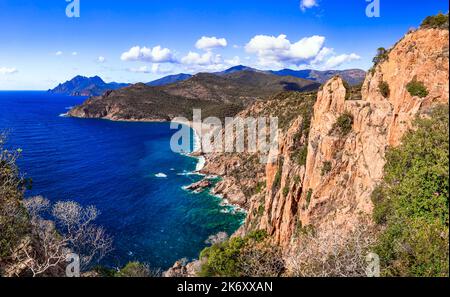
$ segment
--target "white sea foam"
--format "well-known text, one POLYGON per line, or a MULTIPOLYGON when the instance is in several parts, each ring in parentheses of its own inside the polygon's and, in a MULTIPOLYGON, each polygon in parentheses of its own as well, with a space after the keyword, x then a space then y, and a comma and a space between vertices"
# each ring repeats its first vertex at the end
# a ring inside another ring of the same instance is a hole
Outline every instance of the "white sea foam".
POLYGON ((202 175, 194 171, 184 171, 180 173, 177 173, 177 175, 182 176, 197 175, 202 175))
POLYGON ((192 128, 194 133, 193 140, 193 152, 199 152, 201 149, 201 138, 195 129, 192 128))
POLYGON ((154 177, 163 178, 167 178, 167 175, 163 173, 158 173, 154 175, 156 176, 154 177))
MULTIPOLYGON (((201 149, 201 139, 196 130, 194 129, 193 128, 194 133, 193 142, 194 140, 193 147, 193 152, 199 152, 201 149)), ((206 163, 206 161, 205 157, 201 156, 197 157, 198 162, 197 162, 195 171, 197 172, 201 171, 204 167, 206 163)))
MULTIPOLYGON (((201 139, 196 130, 194 129, 193 128, 194 133, 193 142, 193 152, 199 152, 201 149, 201 139)), ((204 157, 200 156, 201 157, 197 157, 198 161, 195 171, 200 171, 204 166, 206 161, 204 157)))
POLYGON ((61 113, 63 114, 59 114, 59 117, 68 117, 68 113, 61 113))
POLYGON ((198 156, 198 161, 196 165, 196 170, 197 172, 203 169, 205 165, 206 161, 205 157, 201 156, 199 158, 198 156))

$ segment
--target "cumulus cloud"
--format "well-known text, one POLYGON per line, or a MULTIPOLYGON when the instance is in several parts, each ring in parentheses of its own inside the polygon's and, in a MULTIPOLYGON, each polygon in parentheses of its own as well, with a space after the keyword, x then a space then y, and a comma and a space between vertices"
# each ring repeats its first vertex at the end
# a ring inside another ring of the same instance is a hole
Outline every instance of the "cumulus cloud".
POLYGON ((72 51, 72 56, 77 56, 78 54, 78 52, 74 51, 73 53, 72 51))
POLYGON ((19 71, 15 68, 1 67, 0 68, 0 74, 2 75, 13 74, 18 72, 19 71))
POLYGON ((317 0, 301 0, 300 3, 300 7, 302 11, 307 11, 305 10, 313 7, 318 6, 317 0))
POLYGON ((336 56, 334 56, 330 57, 322 67, 328 69, 332 69, 341 66, 341 65, 352 61, 359 60, 361 57, 358 55, 354 53, 350 53, 352 54, 343 54, 336 56))
POLYGON ((58 51, 54 54, 57 56, 60 56, 64 53, 62 51, 58 51))
POLYGON ((152 63, 151 72, 154 74, 165 74, 173 72, 172 66, 165 64, 154 63, 153 65, 152 63))
POLYGON ((316 35, 303 38, 298 41, 293 43, 287 39, 286 35, 281 34, 277 37, 274 36, 260 35, 253 37, 245 47, 246 51, 257 56, 258 60, 257 65, 264 68, 301 67, 308 67, 324 69, 329 69, 338 67, 345 63, 360 59, 360 57, 355 53, 339 55, 335 53, 334 49, 324 46, 325 41, 325 37, 316 35))
POLYGON ((194 52, 190 52, 185 56, 181 60, 181 64, 185 67, 186 71, 191 72, 195 72, 204 71, 208 72, 213 71, 221 71, 233 66, 240 64, 240 57, 236 56, 230 59, 223 59, 221 55, 215 53, 208 51, 202 54, 194 52))
POLYGON ((141 61, 159 63, 170 63, 175 62, 174 56, 170 49, 167 48, 163 48, 159 45, 152 48, 143 47, 137 46, 132 47, 126 52, 121 55, 121 60, 126 61, 141 61))
POLYGON ((196 48, 209 51, 210 50, 217 48, 223 48, 227 46, 227 41, 225 38, 209 37, 203 36, 203 37, 199 39, 196 43, 196 48))
POLYGON ((276 66, 276 65, 280 66, 285 63, 296 64, 304 63, 311 59, 315 58, 320 52, 323 46, 326 37, 314 35, 310 37, 306 37, 294 43, 292 43, 288 40, 286 35, 282 34, 277 37, 264 35, 258 35, 252 38, 245 48, 248 53, 252 53, 257 55, 261 65, 271 66, 270 65, 276 66))
POLYGON ((129 71, 135 73, 142 73, 146 74, 150 73, 157 74, 164 74, 172 72, 172 69, 169 67, 165 67, 158 63, 153 63, 150 69, 148 66, 141 66, 136 68, 132 68, 126 69, 129 71))
POLYGON ((204 66, 222 63, 222 59, 221 55, 208 51, 207 53, 201 54, 194 52, 189 52, 186 56, 181 59, 182 64, 187 65, 195 65, 204 66))
POLYGON ((361 57, 355 53, 347 54, 341 54, 339 55, 335 53, 334 49, 331 48, 323 47, 319 53, 316 57, 310 64, 311 66, 322 69, 333 69, 339 67, 344 64, 350 62, 361 59, 361 57))
POLYGON ((102 56, 100 56, 95 60, 99 63, 103 63, 106 62, 106 58, 102 56))
POLYGON ((234 66, 241 64, 241 60, 239 56, 236 56, 231 59, 224 60, 227 65, 234 66))

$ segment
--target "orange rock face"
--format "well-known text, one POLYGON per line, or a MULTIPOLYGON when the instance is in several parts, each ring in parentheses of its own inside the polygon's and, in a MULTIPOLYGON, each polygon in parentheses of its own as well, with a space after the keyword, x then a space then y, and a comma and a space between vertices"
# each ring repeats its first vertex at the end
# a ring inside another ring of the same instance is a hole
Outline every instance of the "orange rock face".
POLYGON ((266 177, 267 189, 264 194, 264 209, 258 199, 252 199, 247 220, 241 232, 257 228, 267 230, 272 236, 275 242, 285 246, 289 245, 297 229, 309 225, 344 234, 352 230, 364 215, 370 215, 372 210, 371 193, 383 177, 384 157, 388 147, 399 145, 403 135, 410 128, 416 116, 426 113, 430 106, 440 103, 449 103, 449 64, 448 30, 423 29, 409 33, 390 50, 387 60, 377 65, 373 72, 368 74, 361 90, 363 100, 346 100, 346 88, 339 76, 329 80, 318 93, 308 139, 304 139, 308 148, 306 165, 301 166, 292 160, 291 153, 295 148, 293 140, 301 128, 302 119, 300 116, 281 137, 280 147, 281 156, 276 164, 267 164, 266 169, 266 177), (345 112, 353 116, 352 130, 344 136, 332 131, 337 118, 345 112), (409 95, 406 85, 414 79, 421 82, 428 89, 428 95, 423 98, 409 95), (388 84, 390 93, 386 98, 381 94, 379 86, 382 81, 388 84), (281 174, 280 185, 273 185, 277 174, 281 174), (324 163, 329 167, 324 173, 324 163))

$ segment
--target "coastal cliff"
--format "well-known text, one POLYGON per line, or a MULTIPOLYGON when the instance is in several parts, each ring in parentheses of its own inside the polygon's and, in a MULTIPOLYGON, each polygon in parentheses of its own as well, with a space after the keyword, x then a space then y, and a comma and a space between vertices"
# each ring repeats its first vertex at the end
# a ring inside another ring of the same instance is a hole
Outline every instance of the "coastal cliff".
POLYGON ((258 101, 237 115, 243 117, 275 116, 279 118, 279 149, 268 152, 274 161, 262 165, 259 153, 214 153, 205 155, 206 163, 202 173, 219 175, 223 178, 211 191, 248 210, 245 222, 231 239, 206 248, 200 255, 200 259, 185 266, 175 266, 165 274, 188 276, 198 275, 209 276, 271 276, 283 274, 293 276, 366 276, 366 254, 371 251, 379 252, 383 266, 383 275, 448 275, 448 156, 448 144, 449 60, 448 15, 439 14, 424 21, 419 29, 410 31, 389 50, 379 49, 372 68, 361 86, 351 86, 338 75, 326 82, 317 93, 286 92, 278 94, 267 101, 258 101), (427 194, 405 193, 413 186, 419 191, 429 183, 431 192, 427 194), (397 170, 398 154, 405 154, 405 166, 397 170), (437 155, 429 149, 420 150, 417 143, 437 148, 437 155), (421 248, 424 244, 437 251, 425 255, 421 248), (398 188, 408 174, 415 177, 405 182, 404 188, 398 188), (395 149, 403 146, 402 140, 409 141, 405 148, 395 149), (418 168, 411 167, 410 162, 421 164, 418 168), (390 170, 390 177, 386 180, 386 170, 390 170), (282 268, 276 260, 283 259, 282 268), (417 175, 418 170, 423 170, 423 175, 417 175), (440 220, 435 213, 442 212, 440 220), (413 136, 417 128, 418 136, 413 136))
MULTIPOLYGON (((215 193, 221 194, 232 202, 248 208, 248 217, 237 235, 244 235, 254 230, 265 230, 273 242, 287 248, 291 245, 299 229, 304 229, 309 226, 329 232, 336 232, 344 237, 371 215, 373 207, 371 196, 374 189, 382 179, 387 148, 398 146, 403 136, 417 116, 426 116, 431 107, 441 103, 448 104, 449 97, 448 70, 448 30, 432 28, 423 28, 409 33, 394 46, 367 76, 360 90, 352 89, 338 76, 329 80, 319 91, 310 115, 306 113, 290 117, 280 130, 280 152, 277 162, 264 165, 258 163, 258 158, 250 154, 232 155, 212 154, 206 156, 205 173, 223 175, 223 180, 216 186, 215 193), (409 87, 413 82, 422 84, 427 91, 425 96, 410 94, 409 87), (349 96, 355 92, 360 92, 358 97, 349 96), (245 169, 248 162, 251 169, 245 169)), ((299 93, 283 94, 267 102, 257 102, 240 114, 258 116, 267 111, 288 112, 296 107, 291 100, 295 97, 301 98, 297 106, 307 103, 306 95, 299 93)))

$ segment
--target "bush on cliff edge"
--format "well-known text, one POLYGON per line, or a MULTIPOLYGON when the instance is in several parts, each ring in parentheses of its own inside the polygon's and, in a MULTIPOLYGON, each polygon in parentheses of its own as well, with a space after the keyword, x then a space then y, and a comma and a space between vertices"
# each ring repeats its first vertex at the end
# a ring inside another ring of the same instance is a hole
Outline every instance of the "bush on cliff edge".
POLYGON ((210 247, 204 249, 200 254, 200 258, 203 263, 199 275, 203 277, 269 277, 280 276, 284 269, 284 264, 279 247, 273 246, 266 241, 267 235, 266 231, 258 230, 250 233, 244 237, 234 237, 224 242, 215 244, 210 247))
POLYGON ((448 197, 449 185, 449 140, 448 135, 449 113, 448 106, 438 106, 433 110, 429 117, 416 120, 414 130, 407 133, 402 140, 402 145, 389 151, 386 156, 385 174, 383 183, 376 190, 372 196, 374 204, 374 221, 385 227, 375 247, 375 251, 380 256, 382 273, 387 276, 449 276, 449 201, 448 197))

